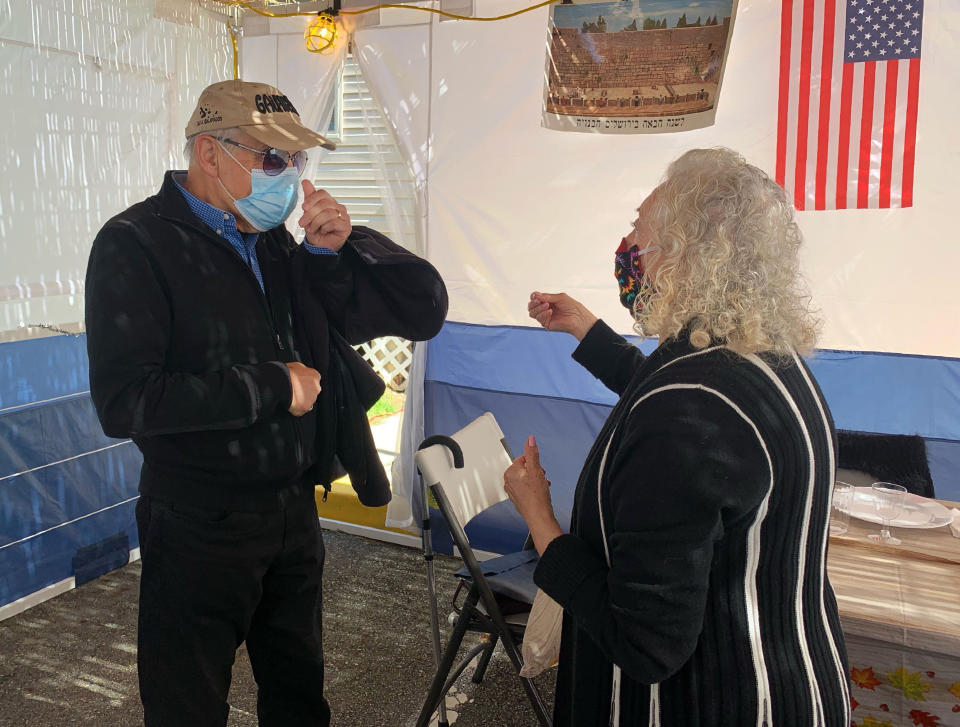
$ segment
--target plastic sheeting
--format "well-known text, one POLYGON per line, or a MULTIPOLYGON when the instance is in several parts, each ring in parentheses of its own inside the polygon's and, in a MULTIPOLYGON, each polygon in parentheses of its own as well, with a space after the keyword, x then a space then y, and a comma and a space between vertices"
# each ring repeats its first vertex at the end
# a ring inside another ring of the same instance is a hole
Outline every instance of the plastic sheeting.
MULTIPOLYGON (((373 96, 378 100, 398 146, 404 155, 414 185, 419 213, 416 232, 416 253, 429 257, 427 234, 427 174, 430 156, 428 131, 430 92, 429 80, 430 24, 412 29, 419 39, 411 55, 408 34, 392 34, 388 29, 370 29, 357 32, 354 39, 354 52, 373 96)), ((424 375, 429 343, 416 343, 414 349, 407 385, 402 428, 400 453, 392 465, 391 478, 393 498, 388 506, 385 525, 396 528, 410 528, 421 508, 416 468, 413 461, 413 453, 425 437, 423 411, 424 375)))
POLYGON ((35 323, 57 324, 82 322, 84 276, 88 252, 96 232, 109 217, 157 190, 164 168, 182 165, 184 127, 200 90, 211 82, 232 77, 232 54, 223 15, 186 0, 133 0, 123 3, 101 0, 65 4, 59 0, 0 1, 0 91, 5 103, 0 131, 0 258, 0 332, 35 323), (156 17, 162 13, 179 21, 172 22, 156 17))
POLYGON ((409 28, 403 33, 395 33, 391 29, 377 28, 358 31, 354 37, 354 52, 373 95, 379 100, 397 143, 405 155, 424 218, 426 213, 426 190, 429 156, 430 66, 430 25, 409 28), (409 43, 415 37, 416 43, 409 43))
MULTIPOLYGON (((569 357, 576 343, 570 336, 521 327, 494 327, 449 323, 431 344, 426 374, 425 430, 431 434, 455 431, 485 411, 493 411, 511 448, 519 453, 528 434, 536 435, 543 465, 552 481, 551 496, 561 525, 568 523, 576 481, 587 453, 617 397, 569 357)), ((960 373, 960 362, 924 357, 822 351, 808 361, 831 407, 837 428, 890 433, 918 433, 927 438, 928 458, 938 497, 960 500, 960 408, 955 401, 938 404, 937 397, 949 396, 960 373)), ((467 531, 476 548, 497 552, 510 552, 524 533, 524 526, 512 509, 499 506, 479 515, 467 531)), ((649 354, 652 342, 646 340, 640 349, 649 354)), ((450 547, 446 540, 437 539, 437 548, 450 547)))
POLYGON ((56 0, 0 0, 0 91, 4 99, 0 139, 0 317, 0 393, 0 606, 75 575, 73 558, 86 571, 99 542, 137 544, 134 514, 141 457, 133 442, 104 437, 89 397, 84 337, 64 336, 29 338, 46 332, 33 325, 82 330, 83 284, 89 248, 98 230, 110 217, 158 190, 166 168, 183 168, 184 127, 202 88, 215 81, 232 78, 232 51, 224 15, 210 3, 187 0, 92 0, 65 4, 56 0))
POLYGON ((81 389, 86 387, 85 357, 81 357, 83 338, 60 337, 0 344, 0 358, 7 382, 14 382, 18 390, 0 411, 0 606, 74 575, 72 560, 80 549, 124 532, 135 546, 137 541, 133 512, 142 457, 131 441, 110 439, 103 434, 88 395, 81 389), (65 369, 68 373, 61 381, 49 380, 53 371, 65 369), (32 398, 36 403, 17 403, 24 398, 32 398), (72 369, 65 364, 75 361, 72 369))
MULTIPOLYGON (((807 361, 831 406, 838 429, 920 435, 926 438, 960 440, 960 392, 955 383, 960 380, 960 360, 931 357, 827 351, 819 351, 807 361)), ((435 354, 428 359, 427 380, 474 389, 587 402, 613 406, 616 396, 569 357, 577 344, 571 336, 529 328, 493 327, 448 323, 433 343, 435 354)), ((640 349, 649 355, 656 345, 655 339, 644 341, 640 349)))

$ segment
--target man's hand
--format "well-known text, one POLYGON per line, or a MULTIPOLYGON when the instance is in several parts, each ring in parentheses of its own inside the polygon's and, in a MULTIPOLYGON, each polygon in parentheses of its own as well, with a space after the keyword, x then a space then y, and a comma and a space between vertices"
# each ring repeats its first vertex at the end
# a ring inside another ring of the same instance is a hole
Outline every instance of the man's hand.
POLYGON ((292 393, 291 403, 288 411, 295 416, 301 417, 312 409, 317 397, 321 390, 319 372, 298 362, 285 363, 289 370, 292 393))
POLYGON ((504 474, 505 490, 509 498, 525 521, 533 538, 536 549, 541 555, 551 541, 562 533, 553 511, 549 490, 550 484, 540 463, 538 450, 535 439, 531 434, 526 443, 523 456, 517 458, 504 474))
POLYGON ((306 230, 306 242, 314 246, 325 247, 338 252, 341 249, 352 231, 351 221, 345 207, 341 205, 325 190, 317 190, 309 180, 301 180, 304 195, 303 214, 297 223, 306 230))
POLYGON ((597 317, 578 301, 563 293, 544 293, 536 292, 531 293, 528 311, 530 317, 535 319, 541 326, 550 331, 559 331, 569 333, 581 341, 589 330, 597 322, 597 317))

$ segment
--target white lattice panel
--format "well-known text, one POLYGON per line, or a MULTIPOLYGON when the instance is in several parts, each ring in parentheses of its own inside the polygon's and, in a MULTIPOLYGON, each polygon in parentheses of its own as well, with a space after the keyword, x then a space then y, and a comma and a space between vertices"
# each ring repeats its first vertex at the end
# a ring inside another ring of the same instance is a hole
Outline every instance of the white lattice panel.
POLYGON ((368 361, 391 389, 400 392, 405 391, 409 375, 409 370, 412 359, 412 343, 405 339, 394 337, 386 337, 367 342, 354 348, 368 361))

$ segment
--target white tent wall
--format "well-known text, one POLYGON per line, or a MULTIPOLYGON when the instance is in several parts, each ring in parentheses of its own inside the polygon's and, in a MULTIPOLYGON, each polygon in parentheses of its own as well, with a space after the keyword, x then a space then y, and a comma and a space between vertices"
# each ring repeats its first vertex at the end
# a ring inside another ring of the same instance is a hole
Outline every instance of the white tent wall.
MULTIPOLYGON (((529 325, 525 302, 532 288, 565 289, 623 331, 630 328, 612 288, 612 254, 641 200, 658 182, 670 161, 688 148, 721 145, 736 149, 773 175, 776 143, 780 2, 740 0, 715 126, 691 132, 629 136, 554 132, 540 127, 547 21, 545 9, 498 23, 447 22, 434 25, 429 234, 431 260, 441 267, 451 291, 450 320, 496 325, 529 325)), ((960 23, 960 5, 942 0, 926 0, 914 208, 797 213, 806 239, 804 266, 826 324, 820 345, 825 348, 960 357, 960 335, 951 335, 953 322, 960 319, 960 299, 953 293, 960 257, 954 208, 960 144, 953 130, 960 108, 952 77, 960 23)), ((498 14, 516 6, 515 2, 481 0, 477 14, 498 14)))
POLYGON ((9 332, 31 323, 78 324, 83 318, 83 282, 90 245, 97 230, 110 216, 157 190, 162 169, 182 164, 183 130, 199 90, 212 81, 231 77, 232 55, 223 16, 186 0, 65 3, 54 0, 20 0, 0 5, 0 79, 4 100, 4 123, 0 128, 4 173, 0 178, 0 251, 5 262, 0 270, 0 331, 9 332))
POLYGON ((184 128, 200 91, 211 82, 232 78, 232 51, 224 15, 210 3, 191 0, 87 0, 65 4, 62 0, 7 0, 0 3, 0 87, 4 99, 0 135, 0 423, 0 619, 5 617, 126 559, 138 543, 134 515, 141 457, 133 442, 105 438, 90 401, 83 323, 83 288, 88 252, 98 230, 110 217, 157 191, 166 168, 183 168, 184 128), (51 327, 74 335, 51 335, 51 327))
MULTIPOLYGON (((407 33, 393 33, 374 30, 356 33, 353 40, 353 51, 374 97, 380 101, 385 119, 407 164, 418 211, 415 252, 429 258, 428 241, 426 230, 428 217, 427 174, 429 167, 429 103, 431 98, 429 68, 424 62, 430 57, 430 27, 429 23, 407 26, 407 33), (416 34, 417 41, 411 46, 411 33, 416 34)), ((406 391, 399 456, 394 460, 391 470, 392 498, 386 513, 386 526, 396 528, 417 529, 415 514, 420 512, 418 483, 413 454, 424 437, 424 381, 426 358, 429 342, 415 343, 406 391)))
MULTIPOLYGON (((387 112, 406 120, 405 130, 423 135, 408 144, 429 160, 426 174, 427 254, 446 279, 452 301, 447 327, 428 349, 425 395, 425 434, 454 431, 487 408, 497 414, 515 449, 529 432, 538 434, 562 519, 568 509, 579 465, 613 398, 568 359, 573 344, 531 328, 525 306, 531 290, 563 290, 582 300, 621 332, 629 333, 631 321, 619 305, 612 275, 612 254, 641 200, 658 182, 670 161, 691 147, 730 146, 773 175, 777 132, 780 2, 740 0, 715 125, 698 131, 656 135, 593 135, 550 131, 540 126, 548 21, 546 8, 498 23, 433 22, 426 26, 365 28, 354 36, 359 52, 382 57, 387 112)), ((951 87, 952 61, 960 31, 960 7, 945 0, 927 0, 925 10, 914 207, 905 209, 797 213, 805 238, 803 266, 825 324, 819 353, 811 362, 841 429, 925 436, 939 496, 960 498, 960 386, 960 337, 954 331, 960 308, 953 281, 960 261, 953 210, 960 145, 951 130, 960 105, 951 87)), ((476 527, 483 532, 478 547, 500 551, 521 525, 506 506, 476 527)), ((476 15, 497 15, 518 7, 507 0, 478 0, 476 15)))
MULTIPOLYGON (((581 299, 621 331, 630 330, 612 281, 612 253, 644 195, 654 187, 671 159, 690 147, 725 144, 772 173, 775 154, 780 3, 772 0, 740 0, 715 126, 697 131, 649 136, 609 136, 548 131, 539 125, 549 15, 547 8, 496 23, 430 20, 415 24, 366 28, 355 34, 357 52, 409 159, 425 220, 424 252, 446 278, 452 299, 448 325, 426 349, 422 422, 426 434, 454 431, 486 409, 494 412, 515 450, 529 433, 537 434, 562 521, 568 514, 579 465, 613 398, 568 358, 574 342, 533 328, 524 311, 530 290, 564 290, 581 299)), ((103 438, 90 403, 83 335, 48 336, 35 323, 82 333, 82 284, 90 242, 107 218, 155 191, 165 168, 180 165, 183 128, 200 88, 232 76, 229 35, 214 5, 186 0, 90 0, 66 5, 56 0, 0 0, 0 86, 4 92, 0 188, 0 600, 0 618, 26 605, 39 589, 69 587, 81 547, 135 546, 134 508, 139 457, 132 443, 103 438)), ((826 327, 813 367, 840 427, 861 431, 920 434, 926 438, 939 496, 960 499, 960 344, 954 277, 960 265, 953 210, 960 145, 952 130, 960 103, 953 87, 960 9, 953 0, 925 0, 914 208, 798 213, 806 239, 804 266, 826 327)), ((290 43, 246 38, 243 47, 273 42, 275 79, 283 87, 316 88, 315 59, 291 33, 290 43)), ((507 502, 470 526, 476 548, 494 551, 518 545, 523 527, 507 502)), ((476 0, 476 15, 495 15, 519 8, 514 0, 476 0)), ((87 569, 96 547, 77 562, 87 569)))

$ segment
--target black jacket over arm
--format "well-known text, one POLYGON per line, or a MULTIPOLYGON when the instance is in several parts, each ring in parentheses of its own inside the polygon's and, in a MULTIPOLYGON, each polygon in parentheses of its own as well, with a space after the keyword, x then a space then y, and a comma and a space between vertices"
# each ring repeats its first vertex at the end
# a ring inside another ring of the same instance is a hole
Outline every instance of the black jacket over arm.
MULTIPOLYGON (((194 215, 168 172, 160 192, 111 219, 98 234, 91 252, 86 281, 86 323, 92 397, 105 433, 115 437, 132 437, 144 455, 140 491, 160 498, 234 509, 276 508, 281 490, 324 482, 312 477, 332 469, 329 461, 336 453, 317 444, 342 416, 362 431, 366 413, 351 405, 329 406, 329 398, 366 405, 378 385, 370 368, 345 342, 389 334, 420 340, 436 334, 446 314, 446 291, 436 269, 372 230, 356 226, 339 256, 309 255, 281 226, 260 235, 255 249, 267 294, 262 291, 252 271, 231 246, 194 215), (288 414, 291 392, 286 363, 299 359, 321 371, 323 391, 314 410, 301 418, 288 414), (329 378, 330 360, 337 361, 337 374, 329 378)), ((363 466, 380 467, 378 458, 363 466)))
POLYGON ((554 725, 598 725, 819 725, 839 727, 849 724, 845 653, 836 606, 824 569, 833 468, 833 421, 812 378, 799 357, 777 362, 760 356, 742 357, 721 346, 695 350, 684 336, 664 342, 648 359, 599 321, 576 349, 574 357, 621 396, 591 450, 578 482, 570 531, 547 546, 534 580, 565 609, 554 725))
POLYGON ((324 426, 317 428, 315 464, 308 473, 311 480, 327 486, 346 471, 361 502, 372 507, 384 505, 391 499, 390 485, 379 458, 365 413, 384 392, 384 383, 352 346, 381 336, 400 336, 414 341, 429 339, 439 331, 447 311, 447 296, 443 282, 433 266, 372 229, 355 227, 349 242, 337 256, 311 254, 301 247, 295 253, 293 271, 293 288, 296 297, 297 327, 303 346, 299 352, 302 361, 325 374, 316 407, 324 426), (311 334, 327 327, 329 337, 311 334))

